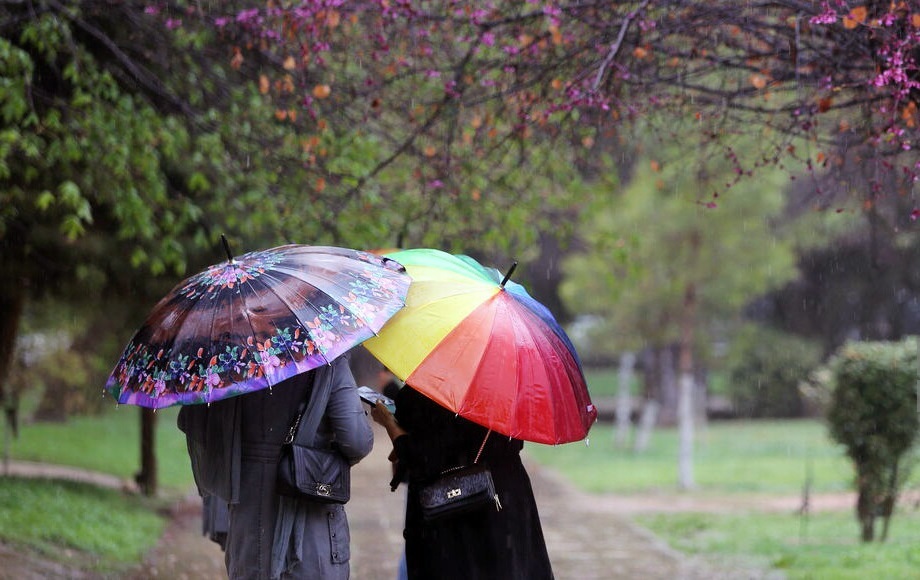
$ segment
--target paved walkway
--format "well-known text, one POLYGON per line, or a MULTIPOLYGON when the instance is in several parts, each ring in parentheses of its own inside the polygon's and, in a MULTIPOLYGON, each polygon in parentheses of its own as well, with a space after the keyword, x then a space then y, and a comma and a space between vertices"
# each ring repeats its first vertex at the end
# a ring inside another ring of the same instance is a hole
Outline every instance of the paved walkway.
MULTIPOLYGON (((533 465, 528 467, 533 483, 550 557, 558 580, 704 580, 730 579, 735 580, 773 578, 755 570, 718 568, 674 551, 650 533, 630 522, 614 502, 580 493, 548 469, 533 465)), ((352 498, 347 508, 352 534, 352 578, 356 580, 394 580, 402 548, 403 490, 391 493, 388 486, 390 467, 386 457, 390 449, 385 432, 375 424, 376 445, 372 454, 354 468, 352 474, 352 498)), ((171 523, 141 568, 124 575, 123 579, 218 580, 226 578, 222 553, 217 545, 201 535, 200 500, 194 494, 173 508, 171 523)), ((19 568, 7 566, 13 561, 0 544, 0 579, 94 578, 53 567, 41 562, 33 562, 31 571, 26 563, 19 562, 19 568)), ((117 481, 100 484, 121 485, 117 481)))

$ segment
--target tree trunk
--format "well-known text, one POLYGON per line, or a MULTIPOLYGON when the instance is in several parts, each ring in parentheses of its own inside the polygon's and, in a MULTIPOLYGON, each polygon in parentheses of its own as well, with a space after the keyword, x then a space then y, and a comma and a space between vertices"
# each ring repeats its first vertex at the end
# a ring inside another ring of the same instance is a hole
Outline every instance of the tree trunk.
POLYGON ((691 373, 681 372, 679 383, 680 396, 678 410, 679 440, 678 475, 678 485, 681 490, 689 490, 694 488, 693 457, 694 424, 693 415, 693 394, 694 381, 691 373))
POLYGON ((141 468, 135 477, 136 482, 144 495, 153 497, 157 492, 157 465, 155 451, 155 437, 156 415, 154 409, 140 408, 140 460, 141 468))
POLYGON ((657 357, 660 380, 659 391, 661 396, 658 400, 660 404, 659 415, 662 425, 672 426, 677 424, 677 409, 679 397, 678 392, 678 382, 675 374, 674 351, 672 345, 659 348, 657 357))
POLYGON ((859 521, 861 529, 861 540, 866 543, 874 541, 874 535, 875 507, 871 491, 861 486, 858 492, 857 503, 857 517, 859 521))
POLYGON ((694 331, 697 301, 695 285, 691 282, 685 288, 682 322, 679 362, 679 389, 678 412, 679 437, 678 484, 680 489, 687 490, 691 489, 695 486, 693 470, 694 416, 693 394, 695 385, 693 353, 694 341, 694 331))
POLYGON ((0 310, 3 314, 0 318, 0 400, 5 400, 7 392, 6 385, 6 379, 11 366, 20 322, 25 302, 25 293, 22 287, 17 287, 12 283, 0 285, 0 310))
POLYGON ((881 514, 883 519, 883 525, 879 542, 885 542, 887 539, 890 525, 890 521, 893 515, 895 506, 897 502, 899 485, 899 459, 896 459, 891 467, 891 471, 888 486, 885 492, 882 504, 881 514))
POLYGON ((3 314, 0 318, 0 404, 5 418, 3 459, 4 473, 8 471, 10 456, 10 443, 17 430, 18 412, 18 397, 14 397, 11 389, 6 389, 6 383, 12 363, 19 326, 25 302, 25 293, 22 285, 17 285, 15 280, 9 283, 0 285, 0 310, 3 314))
POLYGON ((660 406, 656 400, 652 399, 648 399, 643 406, 634 446, 634 453, 639 454, 643 453, 647 450, 653 430, 657 422, 658 410, 660 406))
POLYGON ((629 441, 631 422, 631 386, 636 356, 634 352, 623 352, 619 360, 618 392, 616 406, 616 419, 615 444, 620 448, 627 448, 629 441))

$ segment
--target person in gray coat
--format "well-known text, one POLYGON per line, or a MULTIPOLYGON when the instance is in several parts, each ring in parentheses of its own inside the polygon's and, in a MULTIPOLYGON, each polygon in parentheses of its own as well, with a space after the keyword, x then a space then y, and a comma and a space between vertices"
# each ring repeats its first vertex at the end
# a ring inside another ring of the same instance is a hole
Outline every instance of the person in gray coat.
POLYGON ((373 432, 364 412, 347 359, 343 356, 320 368, 294 376, 273 387, 206 405, 185 406, 179 411, 178 426, 186 435, 193 474, 201 497, 229 504, 229 522, 225 539, 225 561, 230 579, 303 578, 333 580, 349 578, 350 536, 344 506, 279 496, 275 489, 277 467, 282 443, 299 411, 300 404, 310 396, 313 386, 321 381, 331 381, 330 395, 317 440, 337 449, 354 464, 371 452, 373 444, 373 432))

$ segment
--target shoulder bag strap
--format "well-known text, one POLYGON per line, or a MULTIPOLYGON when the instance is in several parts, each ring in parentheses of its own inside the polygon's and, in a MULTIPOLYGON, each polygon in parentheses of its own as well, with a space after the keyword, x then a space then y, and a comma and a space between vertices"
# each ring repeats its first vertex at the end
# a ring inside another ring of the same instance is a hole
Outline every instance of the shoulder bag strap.
POLYGON ((486 444, 486 442, 492 430, 490 428, 486 434, 479 449, 473 462, 473 464, 478 463, 482 452, 486 444))
POLYGON ((319 425, 326 408, 334 378, 335 368, 330 364, 327 370, 328 375, 314 374, 312 387, 309 402, 297 422, 291 428, 293 441, 300 445, 309 446, 313 444, 319 425))

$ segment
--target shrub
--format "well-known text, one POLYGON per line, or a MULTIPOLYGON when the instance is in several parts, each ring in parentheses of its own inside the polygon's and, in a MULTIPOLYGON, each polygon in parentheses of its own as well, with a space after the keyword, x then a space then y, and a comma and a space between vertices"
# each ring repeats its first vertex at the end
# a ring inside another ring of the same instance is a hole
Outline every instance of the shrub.
POLYGON ((798 386, 820 362, 820 348, 817 344, 801 338, 757 325, 746 325, 733 339, 728 351, 726 361, 728 380, 727 393, 739 415, 749 417, 797 417, 803 415, 804 405, 798 386))
POLYGON ((917 342, 911 338, 898 343, 884 342, 847 343, 829 360, 833 388, 828 416, 832 438, 845 446, 856 470, 857 514, 862 530, 862 541, 873 541, 875 518, 881 516, 886 520, 881 539, 884 540, 900 486, 908 477, 901 460, 914 443, 920 430, 917 396, 917 342))

